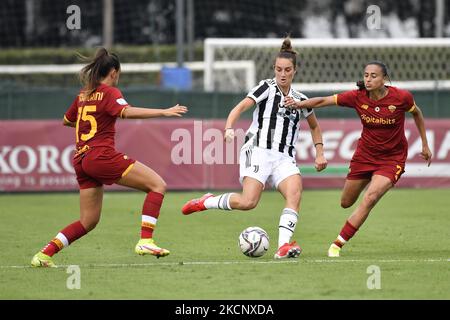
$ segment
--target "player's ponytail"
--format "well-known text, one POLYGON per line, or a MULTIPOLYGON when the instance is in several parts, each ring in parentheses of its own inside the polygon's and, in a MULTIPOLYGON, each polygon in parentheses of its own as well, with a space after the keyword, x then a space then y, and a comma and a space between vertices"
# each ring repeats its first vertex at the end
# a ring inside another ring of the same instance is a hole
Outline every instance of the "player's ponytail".
MULTIPOLYGON (((391 81, 388 72, 388 70, 387 65, 380 61, 371 61, 365 65, 364 69, 369 65, 376 65, 380 67, 382 71, 383 76, 386 77, 391 81)), ((358 88, 358 90, 362 90, 366 89, 365 85, 363 80, 359 80, 361 81, 357 81, 356 84, 358 88)))
POLYGON ((297 53, 292 47, 291 40, 289 36, 287 36, 284 40, 281 47, 280 51, 277 56, 277 58, 286 58, 291 60, 295 69, 297 66, 297 53))
POLYGON ((296 54, 297 53, 293 50, 292 45, 290 38, 291 37, 286 37, 283 42, 281 47, 280 52, 288 52, 296 54))
POLYGON ((120 69, 120 64, 118 56, 112 53, 111 54, 104 48, 99 48, 93 58, 87 58, 83 56, 79 55, 83 60, 89 63, 84 67, 82 69, 79 74, 80 80, 84 88, 84 93, 82 94, 86 97, 93 93, 100 84, 101 80, 107 76, 112 69, 119 71, 120 69))

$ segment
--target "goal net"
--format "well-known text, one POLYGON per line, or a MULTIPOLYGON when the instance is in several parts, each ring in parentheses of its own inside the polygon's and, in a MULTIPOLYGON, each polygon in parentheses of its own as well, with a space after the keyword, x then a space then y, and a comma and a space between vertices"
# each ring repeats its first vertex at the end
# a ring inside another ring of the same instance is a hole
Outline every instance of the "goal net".
MULTIPOLYGON (((294 81, 294 87, 304 91, 319 91, 344 90, 355 88, 355 82, 362 79, 362 70, 366 63, 375 60, 382 61, 387 64, 392 84, 415 90, 446 89, 450 88, 450 39, 437 39, 423 38, 421 39, 292 39, 293 48, 299 53, 298 60, 299 68, 294 81)), ((241 76, 230 69, 220 70, 214 70, 215 64, 226 62, 231 67, 238 60, 254 61, 254 75, 253 84, 262 79, 274 77, 273 68, 274 59, 281 46, 283 39, 279 38, 262 39, 250 38, 207 38, 204 43, 204 56, 205 64, 204 87, 206 91, 245 91, 248 85, 244 83, 241 76)))

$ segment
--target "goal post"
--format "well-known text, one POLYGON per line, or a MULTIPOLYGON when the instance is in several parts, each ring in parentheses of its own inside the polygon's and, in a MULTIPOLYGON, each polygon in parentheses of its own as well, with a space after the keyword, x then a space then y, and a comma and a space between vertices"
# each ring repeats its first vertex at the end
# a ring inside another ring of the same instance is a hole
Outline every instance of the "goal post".
MULTIPOLYGON (((294 80, 294 86, 318 89, 324 89, 328 85, 337 88, 344 88, 362 78, 362 68, 368 61, 379 60, 385 62, 389 70, 393 85, 401 84, 406 88, 419 88, 448 89, 450 77, 450 39, 435 38, 381 39, 301 39, 291 38, 293 47, 298 53, 299 71, 294 80)), ((272 67, 274 59, 282 44, 283 38, 206 38, 204 44, 204 59, 205 63, 204 86, 205 91, 246 91, 248 84, 241 83, 236 87, 231 80, 227 80, 230 76, 231 71, 226 72, 214 70, 214 66, 218 63, 228 63, 231 69, 236 60, 254 61, 255 70, 254 86, 258 80, 274 77, 272 67), (218 83, 226 83, 226 86, 219 86, 218 83)))

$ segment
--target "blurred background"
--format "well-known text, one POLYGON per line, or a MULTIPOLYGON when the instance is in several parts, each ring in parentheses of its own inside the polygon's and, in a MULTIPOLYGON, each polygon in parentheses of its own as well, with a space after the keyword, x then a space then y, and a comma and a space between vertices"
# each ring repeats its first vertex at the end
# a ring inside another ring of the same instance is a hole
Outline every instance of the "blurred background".
MULTIPOLYGON (((258 0, 107 0, 97 1, 3 0, 0 5, 0 117, 3 130, 12 129, 11 121, 60 119, 79 90, 77 74, 82 65, 76 54, 93 55, 97 46, 103 46, 118 54, 123 65, 120 88, 130 104, 140 106, 167 107, 179 102, 191 108, 187 118, 216 121, 219 128, 231 109, 259 80, 273 77, 272 63, 284 37, 289 34, 293 39, 294 48, 299 52, 299 64, 294 87, 309 96, 326 95, 355 88, 355 82, 361 78, 364 65, 369 61, 382 60, 388 65, 392 84, 412 91, 426 118, 438 121, 436 129, 431 128, 435 154, 443 165, 433 174, 447 183, 450 175, 447 144, 447 128, 450 115, 450 0, 402 0, 398 1, 374 0, 288 0, 280 1, 258 0)), ((14 148, 4 149, 10 138, 2 133, 4 163, 0 168, 4 181, 21 170, 13 170, 16 159, 18 169, 31 168, 28 151, 19 150, 14 158, 14 148)), ((346 109, 326 108, 317 112, 319 119, 329 119, 330 123, 324 122, 326 130, 332 130, 336 119, 356 119, 354 112, 346 109)), ((339 149, 337 163, 348 162, 349 154, 339 149)), ((347 133, 343 131, 340 140, 334 140, 338 150, 347 133)), ((299 160, 312 161, 312 153, 300 156, 299 160)), ((415 128, 411 126, 411 145, 415 146, 415 128)), ((3 190, 10 190, 15 183, 3 182, 3 190)), ((343 128, 354 126, 350 122, 342 124, 343 128)), ((242 117, 248 120, 252 116, 249 112, 242 117)), ((336 175, 342 178, 345 168, 336 175)), ((212 186, 209 180, 201 186, 212 186)), ((410 158, 418 157, 414 150, 410 158)), ((336 153, 329 153, 332 161, 336 153)), ((236 187, 230 184, 222 187, 236 187)))

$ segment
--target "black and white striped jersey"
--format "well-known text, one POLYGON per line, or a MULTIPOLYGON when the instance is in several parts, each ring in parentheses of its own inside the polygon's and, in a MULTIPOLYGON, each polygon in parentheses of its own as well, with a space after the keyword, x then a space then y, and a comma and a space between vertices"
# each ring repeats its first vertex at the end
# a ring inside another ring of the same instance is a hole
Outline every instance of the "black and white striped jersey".
MULTIPOLYGON (((301 117, 305 118, 314 113, 312 109, 292 109, 284 107, 284 96, 281 90, 276 83, 275 78, 263 80, 246 95, 255 101, 256 107, 253 113, 253 118, 251 126, 247 131, 245 141, 262 148, 277 150, 292 157, 295 157, 295 145, 297 141, 301 117)), ((308 99, 305 95, 291 88, 288 95, 298 101, 308 99)))

